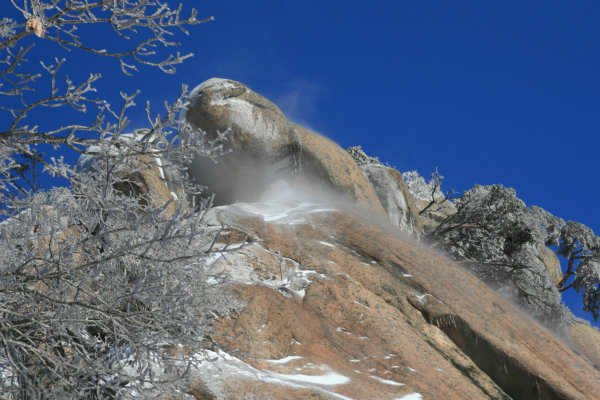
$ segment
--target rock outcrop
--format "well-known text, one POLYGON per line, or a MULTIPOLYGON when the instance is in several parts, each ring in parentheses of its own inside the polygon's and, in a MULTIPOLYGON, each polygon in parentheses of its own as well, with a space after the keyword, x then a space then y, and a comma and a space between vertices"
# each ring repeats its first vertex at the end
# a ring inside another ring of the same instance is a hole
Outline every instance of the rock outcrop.
POLYGON ((360 205, 383 216, 384 211, 372 187, 349 155, 335 143, 324 137, 288 121, 277 106, 242 84, 231 80, 213 78, 199 85, 190 95, 190 105, 185 117, 191 125, 206 132, 210 140, 218 133, 228 131, 228 143, 231 153, 220 159, 217 166, 210 160, 198 160, 191 171, 199 181, 217 193, 217 204, 229 204, 235 201, 255 200, 268 184, 277 178, 308 177, 324 186, 353 200, 360 205), (218 182, 228 182, 223 185, 218 182))
POLYGON ((430 201, 419 199, 415 199, 416 207, 417 205, 418 210, 422 210, 427 209, 420 215, 422 220, 429 220, 423 222, 432 225, 438 225, 452 215, 456 213, 456 209, 453 204, 449 201, 442 198, 437 200, 435 203, 430 206, 429 207, 430 201))
POLYGON ((421 220, 412 196, 405 183, 400 172, 390 167, 381 164, 377 158, 368 156, 358 145, 347 149, 348 152, 366 176, 373 187, 385 211, 390 222, 404 232, 415 238, 419 238, 422 231, 421 220))
MULTIPOLYGON (((159 206, 166 205, 165 211, 169 216, 176 212, 175 205, 171 201, 177 198, 183 199, 185 195, 179 183, 181 179, 178 172, 166 166, 167 161, 157 154, 156 156, 150 155, 141 155, 130 157, 119 165, 115 165, 115 173, 119 179, 115 185, 116 189, 129 196, 137 196, 142 201, 149 201, 148 196, 152 196, 159 206)), ((77 170, 81 173, 93 173, 99 168, 103 168, 103 164, 98 165, 100 158, 93 155, 84 154, 78 159, 77 170)), ((120 135, 119 141, 125 143, 135 140, 144 134, 135 130, 133 133, 120 135)), ((111 151, 106 149, 102 150, 97 146, 93 146, 87 150, 93 152, 111 151)))
POLYGON ((414 203, 412 196, 405 185, 400 172, 387 166, 371 164, 367 164, 360 167, 373 186, 384 208, 391 223, 404 232, 416 238, 420 237, 422 229, 421 222, 418 211, 414 203))
MULTIPOLYGON (((186 118, 192 125, 207 132, 209 140, 229 128, 230 153, 214 164, 212 160, 198 158, 194 165, 194 176, 219 196, 221 206, 210 210, 206 219, 220 234, 206 271, 210 283, 230 286, 247 305, 241 313, 219 319, 204 355, 207 360, 191 373, 195 387, 190 393, 198 399, 404 399, 592 399, 600 390, 600 338, 597 331, 584 324, 572 324, 569 338, 564 341, 525 314, 465 269, 408 238, 436 225, 456 211, 450 202, 438 203, 419 216, 418 208, 428 204, 415 204, 399 172, 358 151, 347 153, 329 140, 288 121, 275 105, 238 82, 213 78, 194 89, 186 118), (332 190, 364 207, 361 211, 313 194, 315 179, 327 191, 332 190), (374 220, 364 209, 387 216, 390 221, 374 220), (223 250, 237 244, 247 244, 234 252, 223 250)), ((545 247, 538 248, 539 268, 560 274, 560 267, 545 247)))
POLYGON ((218 399, 242 398, 347 399, 593 399, 600 388, 600 374, 586 358, 577 354, 545 328, 529 318, 461 267, 434 253, 400 237, 393 227, 381 227, 349 212, 333 210, 331 206, 304 203, 274 204, 239 204, 213 209, 212 221, 215 225, 226 224, 230 227, 225 241, 236 242, 248 235, 255 243, 237 252, 225 253, 212 264, 210 274, 221 276, 226 272, 247 306, 240 314, 220 321, 213 336, 214 344, 211 363, 204 363, 196 377, 218 399))
POLYGON ((558 284, 562 280, 563 275, 561 267, 560 262, 556 254, 543 244, 538 244, 537 248, 538 256, 539 260, 543 263, 548 270, 554 284, 558 284))

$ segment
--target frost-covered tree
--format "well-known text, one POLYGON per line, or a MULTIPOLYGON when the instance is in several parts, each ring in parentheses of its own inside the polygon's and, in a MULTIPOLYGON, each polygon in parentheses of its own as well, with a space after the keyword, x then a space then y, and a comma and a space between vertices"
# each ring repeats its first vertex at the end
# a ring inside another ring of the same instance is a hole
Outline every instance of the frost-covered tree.
POLYGON ((185 86, 172 104, 165 103, 163 115, 152 115, 148 104, 148 127, 131 133, 127 116, 139 92, 121 93, 122 104, 116 107, 108 103, 107 85, 100 86, 101 71, 90 71, 90 75, 77 83, 67 73, 80 69, 76 56, 83 53, 115 59, 115 68, 132 75, 141 63, 173 74, 176 65, 191 55, 163 53, 178 44, 172 38, 188 26, 200 23, 194 10, 184 17, 182 7, 163 0, 6 0, 3 9, 6 16, 0 20, 0 111, 3 115, 0 131, 0 398, 27 399, 67 399, 176 397, 185 386, 186 371, 197 361, 194 354, 206 338, 213 320, 240 305, 218 285, 207 285, 203 268, 214 244, 204 220, 209 201, 194 203, 200 190, 187 176, 187 166, 196 153, 215 158, 221 151, 222 136, 209 143, 202 132, 193 130, 178 117, 187 100, 185 86), (163 183, 172 185, 172 194, 165 196, 143 187, 139 176, 155 172, 163 183), (53 46, 56 57, 51 61, 37 58, 36 46, 53 46), (77 168, 61 157, 70 152, 83 153, 86 157, 77 168), (40 189, 40 181, 46 182, 46 190, 40 189), (182 140, 177 131, 186 131, 182 140), (43 110, 52 109, 51 118, 43 110), (70 54, 70 61, 59 55, 70 54))
POLYGON ((600 314, 600 238, 594 234, 590 228, 580 223, 570 221, 563 225, 560 231, 559 244, 556 252, 567 259, 567 268, 561 280, 557 285, 561 292, 573 288, 579 293, 583 292, 584 310, 591 312, 596 321, 600 314))
POLYGON ((560 295, 550 277, 547 269, 538 257, 538 245, 544 245, 549 237, 550 221, 543 222, 538 216, 543 210, 528 208, 516 195, 515 190, 498 185, 482 186, 476 185, 453 202, 458 212, 450 216, 429 233, 427 239, 452 257, 467 266, 480 278, 494 287, 506 292, 534 315, 547 322, 552 322, 563 317, 560 295))
POLYGON ((447 218, 430 233, 426 239, 442 249, 453 258, 462 262, 488 283, 513 292, 523 306, 537 316, 548 322, 553 322, 563 314, 559 292, 572 288, 584 294, 583 310, 590 311, 596 320, 600 311, 600 240, 589 227, 575 222, 567 222, 536 206, 527 207, 516 195, 514 189, 499 185, 481 186, 477 185, 454 202, 457 212, 447 218), (539 246, 556 246, 557 254, 567 258, 568 266, 561 281, 554 287, 546 268, 539 259, 539 246))
POLYGON ((441 184, 443 180, 443 176, 441 176, 436 168, 435 172, 432 173, 430 181, 426 182, 424 178, 415 170, 402 173, 403 179, 414 198, 427 201, 436 201, 444 198, 445 197, 441 189, 441 184))

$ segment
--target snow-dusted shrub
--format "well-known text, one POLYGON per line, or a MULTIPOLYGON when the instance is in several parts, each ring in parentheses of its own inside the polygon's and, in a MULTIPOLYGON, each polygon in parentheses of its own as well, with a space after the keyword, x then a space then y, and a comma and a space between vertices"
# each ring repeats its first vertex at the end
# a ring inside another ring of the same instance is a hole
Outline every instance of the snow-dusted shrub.
POLYGON ((203 344, 214 318, 240 306, 237 300, 217 285, 208 285, 203 274, 211 239, 203 218, 210 202, 190 203, 202 191, 187 176, 187 164, 199 153, 212 158, 220 153, 222 137, 207 143, 204 135, 177 118, 186 104, 186 87, 172 104, 166 103, 163 115, 153 115, 147 105, 148 126, 131 138, 128 115, 138 93, 121 93, 123 104, 115 108, 102 97, 111 85, 96 86, 102 75, 95 72, 77 83, 66 74, 82 67, 66 60, 59 55, 88 53, 115 59, 115 67, 130 75, 141 63, 170 73, 189 55, 165 54, 161 50, 175 45, 172 35, 190 25, 201 23, 194 10, 185 18, 181 9, 163 0, 77 1, 55 0, 7 1, 3 10, 8 16, 0 20, 0 60, 2 128, 0 132, 0 397, 18 399, 147 398, 173 396, 185 387, 186 370, 196 361, 193 352, 203 344), (178 186, 178 195, 160 197, 151 190, 124 190, 139 184, 133 177, 144 169, 145 163, 159 168, 161 177, 178 186), (56 58, 51 62, 43 59, 39 69, 33 43, 54 48, 56 58), (77 169, 62 157, 71 151, 89 155, 87 167, 77 169), (103 34, 96 37, 79 36, 78 26, 94 27, 103 34), (109 49, 119 40, 124 40, 129 50, 109 49), (175 128, 186 132, 182 140, 175 128), (50 117, 41 110, 52 109, 50 117))
POLYGON ((430 181, 426 182, 424 178, 415 170, 402 173, 404 181, 414 198, 427 201, 439 200, 444 199, 445 196, 441 190, 441 184, 443 177, 436 171, 432 175, 430 181))
POLYGON ((566 314, 558 290, 554 285, 547 269, 538 256, 537 246, 551 241, 555 226, 560 226, 562 221, 539 208, 528 208, 516 195, 514 189, 498 185, 482 186, 476 185, 453 202, 458 212, 437 226, 429 235, 427 239, 453 258, 470 268, 476 275, 496 289, 502 289, 532 314, 548 324, 554 324, 558 321, 563 321, 566 314))
POLYGON ((560 292, 573 288, 584 295, 583 309, 592 313, 595 320, 600 314, 600 240, 588 226, 570 221, 566 222, 539 207, 534 206, 528 207, 516 195, 514 189, 499 185, 481 186, 477 185, 454 201, 457 212, 435 228, 426 239, 455 259, 466 265, 481 278, 492 285, 514 294, 517 301, 533 314, 549 324, 561 321, 566 314, 561 303, 560 292), (557 254, 567 258, 567 268, 561 281, 555 287, 546 268, 539 259, 538 248, 543 245, 557 246, 557 254))
MULTIPOLYGON (((168 214, 163 200, 148 192, 143 200, 117 190, 114 184, 121 181, 98 170, 73 177, 69 188, 57 188, 20 199, 27 208, 15 214, 0 226, 0 303, 2 307, 0 342, 7 366, 16 379, 2 381, 5 393, 11 393, 6 387, 32 398, 103 398, 135 392, 147 398, 154 394, 173 391, 193 361, 186 352, 200 348, 214 316, 227 314, 229 310, 238 306, 235 300, 218 287, 207 285, 203 268, 211 241, 203 222, 204 210, 190 210, 182 199, 177 201, 175 214, 168 214)), ((117 170, 113 165, 126 161, 111 158, 105 171, 117 170)))
POLYGON ((355 161, 359 166, 372 164, 377 165, 381 165, 381 163, 377 157, 373 157, 369 156, 362 150, 361 146, 355 146, 347 148, 347 152, 352 156, 355 161))
POLYGON ((567 269, 562 279, 558 285, 560 292, 573 288, 579 293, 583 292, 584 310, 592 313, 595 321, 600 315, 600 238, 588 227, 579 223, 568 221, 561 229, 557 253, 562 256, 568 258, 567 269))

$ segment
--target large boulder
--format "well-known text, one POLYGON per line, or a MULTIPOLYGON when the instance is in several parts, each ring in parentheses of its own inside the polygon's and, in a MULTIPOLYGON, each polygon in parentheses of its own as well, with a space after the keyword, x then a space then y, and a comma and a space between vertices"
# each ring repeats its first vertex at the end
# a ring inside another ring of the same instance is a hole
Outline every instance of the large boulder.
POLYGON ((192 127, 205 131, 209 140, 216 138, 218 133, 229 130, 227 146, 231 152, 218 160, 216 164, 211 160, 198 158, 193 165, 192 173, 196 179, 215 193, 217 204, 256 200, 271 182, 280 178, 291 180, 301 178, 323 186, 350 199, 369 210, 382 215, 384 211, 373 188, 349 155, 335 143, 326 138, 289 121, 277 106, 239 82, 223 79, 213 78, 201 84, 192 91, 185 117, 192 127))
POLYGON ((382 165, 368 164, 361 167, 361 168, 373 186, 385 210, 390 221, 401 230, 416 238, 420 237, 422 228, 418 212, 411 195, 402 178, 402 174, 398 171, 392 168, 382 165))
POLYGON ((391 223, 402 231, 416 238, 420 237, 422 229, 419 214, 414 202, 413 197, 407 187, 400 172, 390 167, 381 164, 377 158, 368 156, 361 148, 361 146, 355 146, 347 149, 347 151, 361 169, 375 190, 380 201, 386 212, 388 218, 391 223))

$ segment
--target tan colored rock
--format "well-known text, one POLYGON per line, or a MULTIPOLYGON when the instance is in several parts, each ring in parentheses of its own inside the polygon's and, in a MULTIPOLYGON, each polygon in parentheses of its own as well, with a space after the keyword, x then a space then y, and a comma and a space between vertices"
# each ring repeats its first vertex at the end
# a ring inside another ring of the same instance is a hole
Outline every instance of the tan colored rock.
MULTIPOLYGON (((160 158, 143 155, 140 155, 130 167, 131 172, 126 173, 123 177, 123 181, 116 184, 115 187, 127 195, 133 195, 138 196, 142 199, 146 196, 151 195, 157 200, 161 206, 170 201, 175 200, 174 195, 183 199, 184 196, 182 188, 170 188, 165 176, 165 173, 161 165, 160 158)), ((171 215, 175 212, 176 206, 174 202, 170 202, 165 210, 166 215, 171 215)))
POLYGON ((209 139, 215 138, 218 132, 224 132, 229 129, 228 145, 233 152, 218 160, 218 165, 206 159, 197 159, 191 172, 199 182, 208 186, 216 195, 218 204, 228 204, 238 201, 253 201, 264 191, 270 183, 280 178, 291 179, 301 176, 320 183, 329 189, 346 196, 365 208, 384 216, 384 211, 375 192, 358 167, 344 150, 328 139, 288 121, 276 105, 236 81, 213 78, 201 84, 192 92, 190 105, 185 117, 193 126, 206 131, 209 139))
POLYGON ((593 364, 595 368, 600 370, 600 332, 596 329, 583 322, 574 321, 570 328, 570 336, 571 340, 583 357, 588 359, 593 364))
MULTIPOLYGON (((141 202, 155 201, 156 205, 160 207, 170 202, 165 209, 166 215, 171 216, 176 210, 176 206, 187 207, 186 200, 180 177, 168 177, 164 165, 164 160, 158 155, 142 155, 128 158, 127 163, 120 164, 115 171, 116 181, 113 187, 128 196, 137 196, 141 202), (177 206, 173 200, 181 200, 177 206)), ((100 168, 97 163, 99 159, 91 155, 83 155, 78 162, 78 169, 83 172, 92 172, 100 168)), ((124 141, 131 140, 130 135, 124 135, 124 141)), ((170 172, 173 174, 178 172, 170 172)))
POLYGON ((554 252, 542 244, 538 244, 537 248, 539 260, 545 265, 549 272, 553 282, 556 286, 562 279, 563 275, 560 262, 558 258, 554 252))
POLYGON ((298 125, 292 124, 297 135, 301 148, 299 156, 303 173, 324 183, 328 187, 334 188, 336 192, 343 194, 357 203, 367 208, 383 215, 384 211, 373 188, 360 169, 353 161, 350 155, 334 142, 322 136, 309 131, 298 125))
POLYGON ((379 164, 365 164, 360 167, 374 188, 384 208, 391 223, 404 232, 418 239, 422 231, 421 220, 412 196, 405 183, 400 172, 392 168, 379 164))
MULTIPOLYGON (((444 221, 448 217, 456 213, 456 209, 452 203, 443 199, 438 199, 438 201, 421 214, 421 219, 427 219, 437 225, 444 221)), ((419 211, 425 209, 430 203, 430 201, 419 199, 415 199, 415 203, 419 211)))
POLYGON ((224 356, 214 358, 215 367, 207 366, 206 373, 197 376, 218 399, 243 398, 395 399, 410 394, 422 399, 593 399, 600 390, 600 372, 546 329, 530 319, 468 272, 443 257, 398 237, 386 230, 348 212, 338 211, 299 212, 286 219, 263 219, 255 209, 240 204, 215 210, 218 218, 237 232, 244 232, 258 241, 233 258, 223 257, 219 269, 227 265, 247 280, 237 279, 234 289, 246 302, 246 308, 233 318, 220 320, 213 338, 223 349, 237 349, 238 357, 224 356), (302 291, 286 288, 291 280, 278 270, 309 279, 302 291), (255 275, 243 275, 249 267, 255 275))

